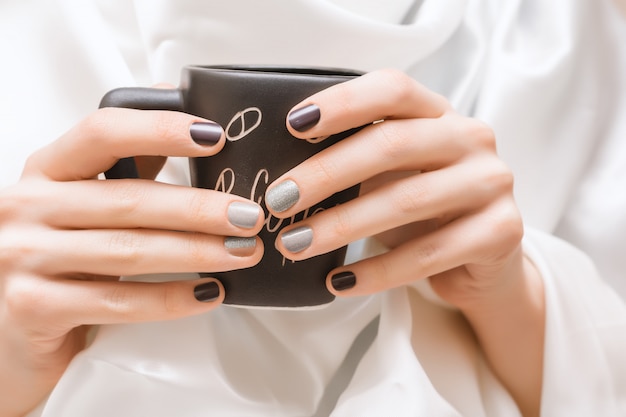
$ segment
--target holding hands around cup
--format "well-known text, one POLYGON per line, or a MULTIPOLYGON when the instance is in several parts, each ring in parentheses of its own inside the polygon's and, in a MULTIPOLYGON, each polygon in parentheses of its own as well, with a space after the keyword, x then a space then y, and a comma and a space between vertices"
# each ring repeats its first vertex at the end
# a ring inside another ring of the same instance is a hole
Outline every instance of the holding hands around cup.
MULTIPOLYGON (((361 196, 284 228, 276 240, 276 247, 287 259, 301 260, 325 253, 367 236, 376 236, 390 248, 389 252, 329 272, 326 287, 337 296, 366 295, 428 279, 436 293, 463 313, 474 330, 489 362, 525 413, 533 416, 540 402, 543 337, 543 291, 539 277, 521 251, 522 221, 514 202, 512 173, 496 155, 494 133, 484 123, 456 114, 447 101, 397 70, 380 70, 324 90, 299 103, 287 117, 287 128, 298 139, 313 141, 359 126, 368 126, 295 167, 269 186, 264 199, 273 216, 286 219, 343 189, 362 182, 361 196)), ((50 145, 30 156, 19 183, 0 192, 0 294, 2 306, 0 344, 2 389, 21 393, 3 407, 16 416, 35 406, 54 385, 73 356, 84 347, 88 325, 170 319, 212 310, 225 298, 220 281, 208 279, 155 283, 119 282, 117 277, 164 272, 223 271, 248 267, 260 262, 264 247, 256 236, 264 224, 263 212, 257 204, 237 196, 209 190, 177 186, 151 181, 166 156, 211 156, 220 151, 226 137, 220 125, 184 113, 122 109, 100 109, 50 145), (121 158, 148 154, 135 159, 144 179, 101 181, 95 178, 121 158)))
POLYGON ((33 154, 27 161, 20 182, 0 192, 0 304, 3 308, 0 318, 1 392, 13 394, 0 404, 0 415, 20 415, 36 405, 54 385, 73 356, 84 347, 88 325, 165 320, 201 313, 215 308, 225 298, 221 282, 211 278, 155 283, 118 281, 118 277, 162 272, 187 273, 204 270, 221 271, 252 266, 262 258, 263 248, 256 235, 263 225, 262 209, 256 204, 243 198, 214 191, 159 183, 151 179, 97 180, 98 174, 111 167, 119 158, 137 155, 151 155, 136 158, 139 171, 150 178, 159 170, 166 156, 208 156, 217 153, 224 146, 224 132, 219 125, 184 113, 107 108, 96 111, 60 138, 33 154))
POLYGON ((292 135, 305 140, 320 140, 327 136, 357 126, 370 124, 357 133, 313 157, 284 175, 268 187, 268 205, 277 217, 288 217, 342 189, 363 181, 361 197, 327 210, 283 230, 276 244, 285 257, 295 260, 305 259, 368 236, 376 236, 390 248, 389 252, 331 271, 327 278, 327 288, 338 296, 371 294, 426 279, 441 298, 462 311, 472 326, 492 366, 527 414, 532 415, 538 408, 541 383, 541 361, 543 345, 543 287, 535 269, 523 255, 521 244, 523 225, 513 197, 513 174, 497 156, 494 132, 484 123, 455 113, 445 99, 397 70, 380 70, 323 91, 296 105, 286 120, 292 135))

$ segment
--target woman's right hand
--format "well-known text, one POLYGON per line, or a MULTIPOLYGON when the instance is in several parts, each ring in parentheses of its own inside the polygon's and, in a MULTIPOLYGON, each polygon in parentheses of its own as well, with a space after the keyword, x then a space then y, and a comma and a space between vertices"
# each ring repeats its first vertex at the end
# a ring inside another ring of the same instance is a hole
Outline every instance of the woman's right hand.
POLYGON ((210 156, 220 151, 226 138, 220 125, 184 113, 106 108, 95 112, 57 140, 31 155, 17 184, 0 191, 0 417, 21 415, 37 405, 53 387, 74 355, 84 348, 86 332, 90 325, 174 319, 208 311, 220 304, 225 296, 222 285, 215 278, 156 283, 120 282, 117 277, 154 273, 215 272, 249 267, 260 261, 263 250, 261 241, 255 237, 262 227, 263 213, 259 206, 246 199, 214 191, 166 184, 146 179, 97 180, 98 174, 110 168, 119 158, 141 155, 153 156, 137 158, 138 167, 162 166, 163 156, 210 156), (227 248, 243 239, 245 250, 227 248))

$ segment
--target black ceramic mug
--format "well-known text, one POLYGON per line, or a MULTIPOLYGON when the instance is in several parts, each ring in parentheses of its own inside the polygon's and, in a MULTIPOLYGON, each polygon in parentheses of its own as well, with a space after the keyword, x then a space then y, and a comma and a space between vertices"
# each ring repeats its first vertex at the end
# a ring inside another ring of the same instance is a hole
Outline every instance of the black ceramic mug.
MULTIPOLYGON (((99 107, 120 107, 151 110, 168 110, 181 111, 215 121, 224 128, 227 140, 222 151, 212 157, 190 158, 191 184, 195 187, 217 190, 245 197, 261 204, 265 212, 265 224, 259 236, 264 241, 265 253, 260 263, 251 268, 217 273, 201 271, 202 276, 216 277, 223 283, 226 293, 225 304, 264 307, 306 307, 323 305, 332 301, 334 297, 326 288, 325 277, 330 271, 344 262, 346 247, 306 260, 293 262, 285 258, 275 248, 275 239, 282 228, 316 213, 347 201, 357 196, 359 189, 358 185, 337 193, 327 199, 288 219, 279 219, 269 215, 264 200, 265 188, 281 175, 313 155, 353 133, 349 131, 318 141, 311 142, 294 138, 287 130, 285 123, 289 110, 300 101, 317 92, 360 75, 353 71, 321 68, 312 68, 257 66, 188 66, 183 68, 180 86, 176 89, 124 88, 113 90, 103 97, 99 107)), ((110 179, 138 177, 132 157, 120 160, 105 176, 110 179)))

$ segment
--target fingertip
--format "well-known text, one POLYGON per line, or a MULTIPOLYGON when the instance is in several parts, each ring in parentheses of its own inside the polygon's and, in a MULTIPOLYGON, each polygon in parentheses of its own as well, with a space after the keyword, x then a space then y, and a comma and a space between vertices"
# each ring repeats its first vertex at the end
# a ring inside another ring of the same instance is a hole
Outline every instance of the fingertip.
POLYGON ((321 115, 320 107, 316 104, 311 103, 299 106, 290 111, 287 117, 287 124, 289 129, 298 133, 302 133, 307 131, 314 127, 320 121, 321 115))
POLYGON ((260 205, 252 201, 246 200, 241 201, 237 200, 229 203, 227 207, 227 219, 232 225, 240 229, 246 234, 255 235, 260 232, 261 229, 264 222, 264 214, 260 205))
POLYGON ((194 298, 198 301, 202 303, 209 303, 213 305, 218 305, 222 303, 224 299, 225 295, 224 287, 220 281, 212 278, 199 284, 195 285, 193 290, 194 298))
POLYGON ((278 180, 273 183, 268 188, 265 194, 265 201, 266 205, 271 212, 278 217, 288 217, 287 212, 297 204, 301 196, 300 188, 294 180, 288 178, 283 180, 278 180))
POLYGON ((192 123, 189 129, 189 133, 192 139, 195 143, 204 147, 208 147, 212 148, 224 142, 223 140, 225 135, 222 127, 217 123, 208 120, 206 121, 197 121, 192 123))
POLYGON ((355 287, 357 283, 357 279, 356 274, 351 271, 338 271, 331 273, 328 277, 326 281, 327 289, 333 294, 337 296, 344 296, 351 295, 352 291, 351 290, 355 287))

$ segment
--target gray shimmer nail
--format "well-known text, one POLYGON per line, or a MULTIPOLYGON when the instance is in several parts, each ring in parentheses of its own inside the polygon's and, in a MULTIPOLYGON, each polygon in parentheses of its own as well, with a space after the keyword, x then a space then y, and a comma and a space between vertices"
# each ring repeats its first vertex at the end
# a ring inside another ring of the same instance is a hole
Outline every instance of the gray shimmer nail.
POLYGON ((299 189, 296 183, 292 180, 286 180, 268 190, 265 197, 267 206, 272 210, 279 213, 287 210, 297 203, 300 197, 299 189))
POLYGON ((235 226, 247 229, 253 228, 256 224, 259 217, 260 207, 254 203, 238 202, 232 202, 228 207, 227 214, 229 222, 235 226))
POLYGON ((296 253, 300 252, 306 249, 311 245, 313 238, 313 232, 311 228, 307 226, 301 226, 284 233, 281 236, 281 243, 289 252, 296 253))
POLYGON ((255 237, 225 237, 224 241, 224 245, 227 251, 231 254, 235 256, 241 257, 248 256, 252 255, 255 251, 257 242, 255 237))

